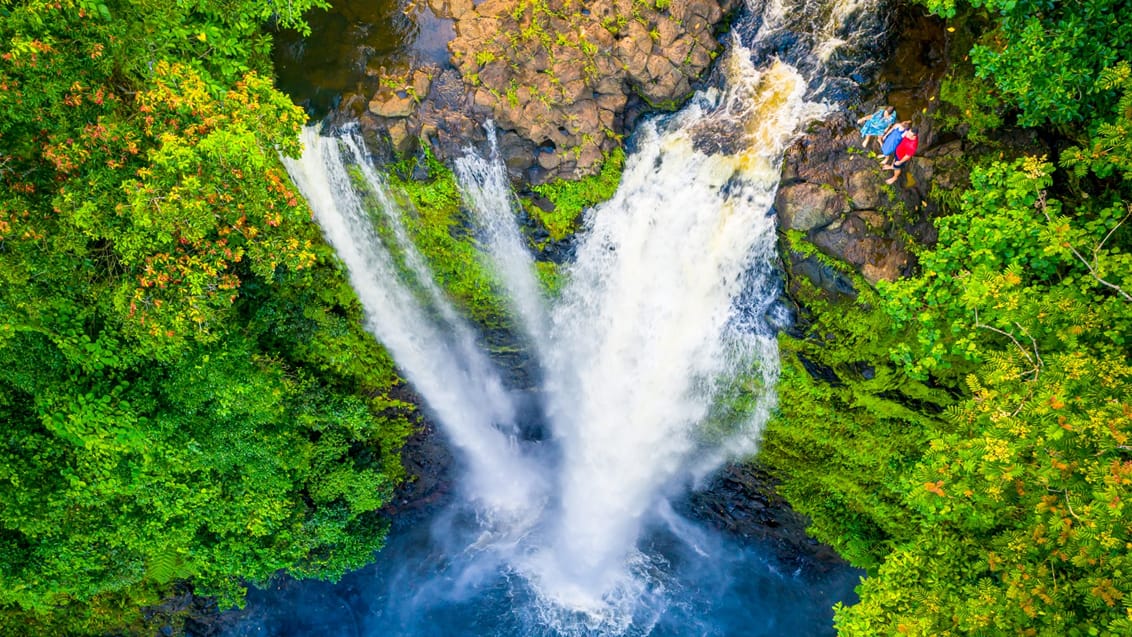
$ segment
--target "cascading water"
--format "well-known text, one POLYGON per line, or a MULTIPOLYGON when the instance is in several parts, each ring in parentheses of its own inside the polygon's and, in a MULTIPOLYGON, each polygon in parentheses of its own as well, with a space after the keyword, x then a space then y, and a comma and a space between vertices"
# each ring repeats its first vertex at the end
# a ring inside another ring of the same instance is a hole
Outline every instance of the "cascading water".
POLYGON ((783 151, 802 125, 830 110, 818 100, 831 84, 826 69, 846 63, 836 49, 856 37, 846 25, 867 24, 871 0, 823 4, 812 29, 796 38, 789 63, 765 56, 798 21, 788 0, 768 0, 735 27, 748 47, 735 40, 717 68, 722 87, 700 91, 678 115, 646 121, 638 130, 616 196, 589 213, 561 297, 549 302, 539 292, 531 260, 514 221, 515 208, 500 161, 471 152, 455 166, 465 201, 540 370, 542 410, 550 436, 534 442, 520 439, 514 400, 468 328, 438 290, 400 223, 400 212, 354 137, 326 138, 306 130, 304 157, 287 166, 345 265, 367 311, 367 327, 385 344, 466 463, 461 500, 437 521, 427 549, 413 548, 422 563, 389 573, 390 588, 410 586, 414 595, 380 594, 388 603, 362 634, 636 635, 719 634, 778 634, 804 626, 774 615, 756 617, 712 596, 763 594, 771 581, 790 589, 774 567, 676 515, 668 501, 728 460, 755 452, 759 431, 774 406, 778 359, 773 322, 780 285, 775 272, 775 223, 771 212, 783 151), (733 619, 703 619, 705 608, 727 609, 733 619), (735 569, 755 569, 755 578, 733 575, 735 569))
POLYGON ((726 455, 749 453, 774 393, 764 390, 756 417, 719 433, 702 430, 727 383, 754 371, 758 386, 769 391, 778 370, 773 332, 746 318, 761 316, 778 295, 772 278, 775 232, 770 210, 778 178, 778 156, 799 123, 822 113, 824 108, 805 102, 803 79, 782 63, 757 72, 740 47, 727 60, 728 90, 708 93, 662 126, 653 121, 638 132, 637 149, 627 164, 618 194, 592 214, 561 301, 554 307, 547 381, 550 420, 563 454, 558 476, 559 500, 550 541, 528 565, 541 592, 567 607, 625 618, 642 586, 638 569, 650 566, 634 549, 647 515, 671 487, 714 465, 726 455), (707 155, 695 150, 698 136, 717 136, 727 127, 741 153, 707 155), (760 308, 737 306, 742 290, 753 288, 760 308))
POLYGON ((305 130, 303 139, 306 150, 302 161, 286 160, 288 171, 309 202, 325 236, 347 267, 350 279, 366 311, 367 328, 388 348, 407 378, 424 397, 470 465, 468 494, 484 503, 486 512, 518 511, 529 502, 537 475, 519 454, 506 430, 512 427, 515 410, 499 378, 475 344, 473 333, 445 300, 400 225, 397 208, 374 170, 365 161, 358 141, 346 137, 339 143, 321 138, 311 129, 305 130), (398 250, 388 250, 369 216, 367 197, 373 197, 398 250), (405 278, 424 290, 416 294, 405 278))

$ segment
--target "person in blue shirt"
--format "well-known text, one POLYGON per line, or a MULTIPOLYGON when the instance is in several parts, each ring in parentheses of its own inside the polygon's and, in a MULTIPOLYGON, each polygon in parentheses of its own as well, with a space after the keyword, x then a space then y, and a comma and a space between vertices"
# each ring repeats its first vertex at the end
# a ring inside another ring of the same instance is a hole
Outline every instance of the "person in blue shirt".
POLYGON ((857 123, 862 124, 860 130, 863 136, 863 147, 868 148, 872 138, 880 139, 883 134, 896 122, 897 115, 893 106, 887 105, 870 116, 866 116, 859 119, 857 123))
POLYGON ((881 154, 885 157, 882 163, 882 168, 886 169, 890 168, 895 159, 896 149, 904 137, 904 133, 911 129, 911 121, 904 121, 893 124, 882 136, 881 154))

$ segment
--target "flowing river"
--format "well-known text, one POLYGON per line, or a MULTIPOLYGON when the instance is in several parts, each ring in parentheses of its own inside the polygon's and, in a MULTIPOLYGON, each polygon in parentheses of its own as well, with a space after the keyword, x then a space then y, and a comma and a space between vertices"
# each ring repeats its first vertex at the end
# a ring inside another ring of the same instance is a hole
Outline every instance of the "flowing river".
POLYGON ((832 603, 851 600, 858 572, 846 567, 784 567, 767 548, 722 537, 677 513, 672 505, 727 461, 755 454, 761 429, 773 408, 779 364, 775 333, 790 320, 780 298, 772 207, 784 149, 806 123, 822 117, 851 84, 860 54, 879 31, 872 1, 767 0, 743 13, 716 71, 720 79, 675 115, 647 120, 635 131, 620 188, 611 200, 588 212, 562 294, 549 301, 540 293, 501 162, 491 153, 469 152, 455 165, 463 195, 490 263, 506 288, 517 328, 541 377, 535 416, 477 343, 477 333, 447 301, 401 224, 402 213, 357 138, 304 132, 304 157, 286 163, 366 308, 367 328, 387 347, 442 429, 459 462, 458 492, 428 516, 397 524, 376 563, 334 585, 315 582, 289 583, 279 591, 253 591, 242 619, 228 630, 229 635, 831 635, 832 603), (530 439, 530 417, 546 435, 530 439))

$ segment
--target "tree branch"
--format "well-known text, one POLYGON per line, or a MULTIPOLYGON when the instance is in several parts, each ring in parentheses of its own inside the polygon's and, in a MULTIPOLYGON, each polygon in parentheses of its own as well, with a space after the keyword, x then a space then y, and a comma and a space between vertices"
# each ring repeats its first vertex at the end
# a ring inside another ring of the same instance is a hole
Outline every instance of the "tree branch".
MULTIPOLYGON (((1069 242, 1065 240, 1064 244, 1086 267, 1093 278, 1101 284, 1115 291, 1123 297, 1127 302, 1132 302, 1132 295, 1125 291, 1120 287, 1105 280, 1098 275, 1095 266, 1084 258, 1082 254, 1069 242)), ((1040 195, 1036 204, 1047 220, 1047 222, 1052 224, 1052 219, 1048 213, 1045 199, 1047 198, 1044 190, 1040 195)), ((1097 254, 1107 239, 1128 217, 1127 213, 1124 218, 1116 225, 1096 247, 1093 251, 1095 261, 1097 254)), ((1132 215, 1132 210, 1128 213, 1132 215)))

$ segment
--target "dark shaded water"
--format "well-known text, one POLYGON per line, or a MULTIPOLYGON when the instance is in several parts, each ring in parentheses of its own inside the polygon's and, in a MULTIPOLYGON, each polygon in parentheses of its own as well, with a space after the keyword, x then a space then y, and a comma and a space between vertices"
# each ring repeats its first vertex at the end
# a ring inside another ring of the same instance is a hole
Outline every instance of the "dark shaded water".
MULTIPOLYGON (((477 552, 475 535, 483 531, 468 512, 448 507, 398 523, 391 533, 388 545, 379 555, 376 563, 344 577, 339 583, 283 581, 267 590, 250 590, 246 610, 229 617, 240 621, 223 634, 227 637, 275 636, 280 637, 410 637, 595 635, 617 633, 609 627, 592 627, 549 611, 544 614, 524 579, 514 575, 488 551, 477 552)), ((655 568, 667 571, 625 631, 626 635, 726 637, 815 637, 833 634, 831 607, 836 601, 855 602, 854 587, 862 572, 839 564, 810 564, 788 567, 766 546, 737 543, 671 514, 654 521, 640 546, 655 568)))
POLYGON ((309 11, 305 17, 311 28, 311 35, 305 38, 291 30, 276 34, 273 54, 278 86, 316 118, 326 114, 345 93, 371 94, 376 90, 383 67, 389 76, 407 70, 410 62, 448 65, 447 43, 454 37, 452 21, 436 17, 424 0, 334 0, 332 8, 326 11, 309 11))
MULTIPOLYGON (((594 486, 553 502, 551 508, 515 506, 515 512, 536 511, 551 520, 491 520, 492 507, 473 508, 456 500, 415 518, 400 518, 377 562, 334 583, 286 581, 249 594, 247 610, 229 616, 227 637, 260 635, 350 637, 654 635, 658 637, 833 636, 831 607, 838 601, 852 603, 860 571, 842 565, 782 559, 767 545, 737 542, 680 517, 664 504, 653 508, 653 490, 647 490, 648 512, 614 521, 630 529, 632 551, 624 566, 628 588, 609 587, 615 598, 602 597, 596 612, 582 612, 567 577, 551 596, 564 603, 552 603, 537 588, 542 571, 530 567, 531 558, 548 557, 566 569, 588 555, 539 536, 551 530, 577 528, 574 518, 604 529, 603 515, 574 515, 591 500, 630 500, 632 469, 658 461, 663 440, 631 441, 632 460, 610 466, 630 469, 603 481, 586 480, 586 463, 566 478, 526 454, 519 458, 548 476, 548 484, 594 486), (555 524, 562 512, 571 512, 570 524, 555 524)), ((352 0, 312 21, 316 36, 307 41, 280 39, 276 56, 281 85, 312 112, 326 110, 342 93, 371 91, 384 71, 403 69, 408 58, 442 63, 449 25, 432 17, 429 10, 396 0, 365 4, 352 0)), ((870 0, 798 0, 797 6, 766 2, 740 17, 735 26, 753 66, 766 69, 771 57, 786 57, 804 71, 809 94, 827 99, 854 89, 870 41, 882 28, 870 0)), ((643 177, 633 191, 648 215, 667 209, 681 212, 638 227, 668 229, 672 250, 656 252, 671 262, 682 246, 715 246, 721 251, 727 242, 693 241, 660 220, 690 218, 695 210, 731 196, 717 191, 731 165, 697 156, 690 165, 704 164, 705 176, 691 181, 711 191, 681 190, 678 179, 643 177), (657 190, 656 183, 666 184, 678 202, 663 206, 644 196, 657 190)), ((774 64, 739 105, 764 104, 750 127, 734 126, 739 132, 775 127, 782 117, 793 131, 800 116, 790 100, 760 97, 763 90, 785 97, 794 75, 774 64)), ((764 219, 777 181, 777 156, 787 139, 762 134, 766 178, 760 181, 765 206, 750 208, 764 219)), ((650 280, 662 269, 645 265, 630 269, 647 277, 625 279, 628 292, 649 289, 650 280)), ((690 306, 703 296, 664 289, 654 297, 687 299, 690 306)), ((448 414, 461 424, 475 400, 448 414)), ((632 432, 631 418, 616 419, 615 433, 632 432)), ((611 504, 594 510, 624 516, 626 507, 611 504)), ((501 487, 528 484, 514 479, 479 482, 501 487)), ((630 370, 609 377, 635 380, 643 373, 630 370)), ((666 379, 684 369, 666 360, 666 379)), ((661 351, 660 345, 623 349, 636 352, 661 351)), ((669 245, 656 238, 629 245, 669 245)), ((750 141, 733 152, 751 154, 750 141)), ((580 535, 567 534, 550 539, 571 541, 580 535)), ((372 277, 353 284, 376 287, 372 277)), ((528 474, 502 471, 504 477, 528 474)), ((691 168, 677 172, 696 177, 691 168)))

